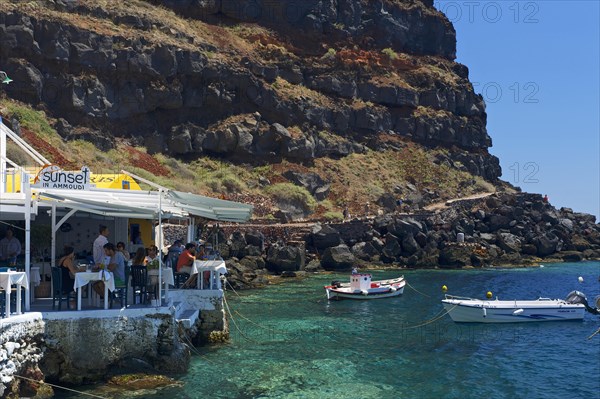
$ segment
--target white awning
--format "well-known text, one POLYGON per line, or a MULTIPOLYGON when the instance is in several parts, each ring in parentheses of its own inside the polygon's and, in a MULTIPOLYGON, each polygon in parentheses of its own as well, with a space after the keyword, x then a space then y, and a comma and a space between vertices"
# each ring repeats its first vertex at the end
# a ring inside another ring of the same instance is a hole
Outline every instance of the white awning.
POLYGON ((50 189, 32 189, 40 204, 53 204, 84 212, 99 214, 106 216, 153 219, 157 217, 160 206, 162 218, 185 218, 193 215, 219 221, 245 222, 250 219, 253 207, 249 205, 192 194, 173 191, 160 192, 152 191, 97 189, 74 191, 50 189), (162 195, 162 199, 158 196, 162 195))

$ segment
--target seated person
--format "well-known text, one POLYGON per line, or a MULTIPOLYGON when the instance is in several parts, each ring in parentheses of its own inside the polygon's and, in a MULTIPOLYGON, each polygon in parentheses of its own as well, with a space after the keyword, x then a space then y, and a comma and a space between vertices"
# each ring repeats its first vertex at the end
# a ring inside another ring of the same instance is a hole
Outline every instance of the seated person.
MULTIPOLYGON (((108 265, 106 265, 106 269, 112 272, 114 276, 115 282, 115 286, 121 286, 125 284, 126 277, 125 274, 125 261, 124 257, 122 253, 117 251, 115 245, 111 243, 108 243, 103 246, 106 257, 109 257, 108 265)), ((99 295, 101 299, 104 299, 104 285, 105 285, 103 281, 99 281, 94 284, 93 288, 99 295)))
POLYGON ((124 257, 126 262, 127 262, 130 260, 130 256, 129 252, 125 249, 125 243, 123 242, 118 242, 116 248, 117 246, 117 251, 122 253, 124 257))
POLYGON ((168 250, 167 261, 168 266, 171 267, 177 264, 179 256, 180 256, 184 249, 184 247, 181 241, 182 240, 176 240, 169 248, 168 250))
POLYGON ((135 266, 145 266, 146 264, 146 251, 143 247, 139 247, 136 252, 135 255, 132 260, 132 265, 135 266))
POLYGON ((194 243, 189 243, 185 245, 185 249, 179 256, 177 264, 177 272, 182 273, 186 273, 191 274, 191 267, 196 259, 196 247, 194 243))
POLYGON ((64 248, 64 252, 57 265, 61 268, 62 278, 62 285, 63 293, 67 293, 74 290, 74 275, 79 271, 75 264, 75 255, 74 248, 68 246, 64 248))
POLYGON ((148 265, 148 263, 159 260, 158 256, 158 247, 155 245, 151 245, 147 250, 147 255, 145 258, 146 263, 144 264, 148 265))

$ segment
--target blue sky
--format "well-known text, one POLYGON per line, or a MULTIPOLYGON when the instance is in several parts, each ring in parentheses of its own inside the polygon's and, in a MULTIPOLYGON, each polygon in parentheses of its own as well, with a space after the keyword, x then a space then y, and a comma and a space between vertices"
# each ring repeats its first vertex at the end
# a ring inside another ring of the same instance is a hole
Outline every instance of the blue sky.
POLYGON ((600 216, 600 54, 600 9, 598 0, 488 1, 460 1, 436 0, 435 6, 444 12, 453 23, 457 32, 457 61, 469 66, 471 80, 475 85, 475 91, 483 95, 487 103, 488 131, 494 142, 490 152, 499 157, 503 171, 502 179, 520 187, 525 191, 547 194, 552 205, 571 207, 576 211, 591 213, 600 216))

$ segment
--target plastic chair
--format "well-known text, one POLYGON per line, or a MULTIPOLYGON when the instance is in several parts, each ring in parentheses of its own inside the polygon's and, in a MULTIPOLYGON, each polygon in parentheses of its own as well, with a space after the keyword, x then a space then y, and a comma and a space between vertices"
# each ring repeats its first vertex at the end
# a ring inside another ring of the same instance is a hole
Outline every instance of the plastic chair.
POLYGON ((130 266, 125 265, 125 281, 121 284, 116 284, 115 289, 110 295, 110 307, 112 309, 114 301, 119 300, 121 308, 127 307, 128 289, 129 281, 131 273, 130 266))
POLYGON ((76 293, 72 289, 72 287, 67 288, 63 286, 62 271, 60 267, 52 267, 52 276, 53 296, 52 309, 54 310, 58 300, 58 310, 60 311, 62 306, 62 302, 64 299, 67 303, 67 309, 70 298, 76 301, 76 293))
POLYGON ((147 299, 148 271, 147 267, 139 265, 135 265, 131 267, 131 276, 132 274, 131 284, 133 291, 133 303, 136 304, 136 295, 139 295, 140 303, 146 303, 147 299))

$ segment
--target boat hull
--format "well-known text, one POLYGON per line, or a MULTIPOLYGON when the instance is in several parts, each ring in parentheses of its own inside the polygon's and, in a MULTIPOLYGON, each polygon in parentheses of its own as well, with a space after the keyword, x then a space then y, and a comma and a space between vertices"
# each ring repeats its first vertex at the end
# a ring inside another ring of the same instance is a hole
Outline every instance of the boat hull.
POLYGON ((365 292, 357 291, 351 291, 349 287, 336 288, 329 286, 325 287, 328 299, 343 299, 366 300, 387 298, 402 295, 404 290, 405 282, 403 280, 399 283, 388 286, 371 289, 365 292))
POLYGON ((514 301, 490 301, 472 300, 446 299, 441 301, 445 309, 454 322, 478 323, 509 323, 555 321, 584 320, 585 308, 582 304, 570 304, 560 300, 514 301))

